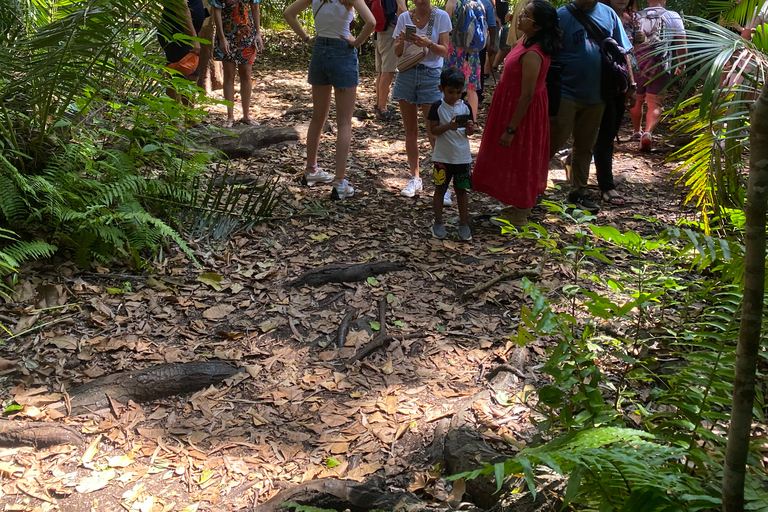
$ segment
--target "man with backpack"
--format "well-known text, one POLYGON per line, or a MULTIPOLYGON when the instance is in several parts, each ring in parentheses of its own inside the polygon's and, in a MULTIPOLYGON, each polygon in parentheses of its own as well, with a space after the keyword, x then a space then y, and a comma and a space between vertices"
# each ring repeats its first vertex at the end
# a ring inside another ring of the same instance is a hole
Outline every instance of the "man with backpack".
MULTIPOLYGON (((603 41, 609 37, 627 52, 631 51, 632 46, 615 11, 610 7, 595 0, 576 0, 571 4, 558 9, 559 27, 563 32, 562 42, 563 48, 554 59, 562 65, 562 84, 560 105, 556 116, 550 119, 550 156, 554 156, 572 134, 573 140, 571 156, 570 189, 567 202, 574 204, 580 209, 596 214, 600 208, 586 193, 593 148, 597 139, 605 106, 605 95, 614 91, 602 91, 603 59, 600 43, 593 32, 585 23, 602 32, 603 41)), ((630 84, 625 100, 630 107, 634 98, 634 84, 630 84)), ((625 58, 627 66, 629 61, 625 58)))
POLYGON ((394 45, 393 32, 399 15, 407 10, 406 0, 373 0, 365 2, 373 13, 376 23, 374 38, 375 54, 375 65, 376 77, 375 82, 376 102, 375 111, 378 119, 384 121, 393 121, 399 119, 398 115, 388 107, 388 102, 391 85, 397 69, 397 57, 394 52, 394 45))
MULTIPOLYGON (((648 0, 649 7, 637 13, 635 19, 637 39, 643 39, 636 47, 635 52, 639 69, 637 80, 637 100, 635 105, 630 111, 633 127, 633 140, 638 142, 640 151, 652 151, 653 131, 661 117, 661 110, 659 95, 672 78, 669 69, 671 58, 670 47, 675 43, 677 60, 685 56, 685 34, 681 17, 677 12, 665 9, 666 0, 648 0), (644 131, 641 130, 641 125, 644 101, 648 106, 644 131)), ((675 66, 674 74, 683 72, 684 66, 675 66)))

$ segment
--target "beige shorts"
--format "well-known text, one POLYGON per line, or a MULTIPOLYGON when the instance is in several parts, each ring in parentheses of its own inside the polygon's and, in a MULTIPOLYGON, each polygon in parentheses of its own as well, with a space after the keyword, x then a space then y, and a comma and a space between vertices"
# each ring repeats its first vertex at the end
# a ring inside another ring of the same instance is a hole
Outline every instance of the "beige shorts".
POLYGON ((376 33, 375 68, 376 72, 395 72, 397 67, 397 58, 394 52, 394 40, 393 38, 394 26, 390 26, 386 31, 376 33))

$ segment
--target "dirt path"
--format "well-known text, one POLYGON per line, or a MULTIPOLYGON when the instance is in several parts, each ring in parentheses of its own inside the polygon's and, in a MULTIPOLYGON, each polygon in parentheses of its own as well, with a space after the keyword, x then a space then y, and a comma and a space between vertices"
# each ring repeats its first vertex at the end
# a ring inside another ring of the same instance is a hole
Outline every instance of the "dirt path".
MULTIPOLYGON (((530 241, 507 235, 486 222, 474 222, 472 242, 430 239, 428 230, 432 220, 430 185, 420 197, 408 199, 398 196, 408 177, 400 123, 384 124, 362 115, 372 112, 372 73, 366 69, 359 95, 359 115, 354 122, 349 178, 356 188, 355 198, 341 202, 328 201, 329 187, 302 188, 298 182, 303 166, 304 142, 272 148, 256 158, 236 164, 244 174, 276 170, 285 186, 284 203, 274 215, 314 214, 267 224, 218 245, 194 244, 203 268, 195 268, 183 255, 169 255, 151 276, 114 268, 83 272, 67 261, 29 269, 21 276, 19 302, 2 306, 0 320, 18 331, 34 328, 0 347, 3 404, 23 404, 22 419, 55 420, 74 426, 90 443, 90 448, 65 445, 44 450, 13 447, 0 449, 0 507, 17 511, 226 511, 247 509, 270 498, 281 488, 311 479, 336 476, 363 480, 375 473, 395 488, 409 488, 426 499, 447 500, 451 487, 434 473, 425 452, 437 419, 451 416, 462 401, 487 387, 484 375, 498 364, 509 363, 519 368, 510 393, 544 382, 535 369, 545 353, 546 339, 519 349, 512 341, 522 296, 518 281, 505 281, 465 303, 459 298, 464 291, 508 270, 535 267, 543 251, 530 241), (223 359, 248 370, 220 385, 196 393, 139 405, 114 406, 104 417, 59 418, 44 407, 62 398, 60 391, 101 375, 158 364, 211 359, 223 359), (355 283, 286 289, 284 283, 321 264, 397 261, 406 268, 355 283), (379 307, 383 299, 387 333, 405 336, 348 368, 342 363, 381 329, 379 307), (343 348, 335 348, 337 328, 352 307, 358 311, 343 348)), ((626 143, 618 146, 615 164, 627 205, 603 209, 596 222, 647 232, 657 228, 641 219, 652 215, 670 224, 680 218, 679 195, 665 179, 671 170, 661 154, 639 155, 626 143)), ((278 126, 308 121, 311 107, 304 71, 260 69, 255 74, 253 115, 262 123, 278 126)), ((507 408, 487 400, 473 405, 473 422, 491 446, 512 455, 531 438, 530 405, 521 403, 507 408)), ((555 261, 546 264, 540 284, 554 296, 572 277, 566 267, 555 261)), ((532 219, 552 231, 566 233, 574 226, 536 206, 532 219)), ((553 168, 547 200, 563 200, 563 170, 553 168)), ((470 213, 491 213, 497 202, 472 193, 470 213)), ((332 169, 333 134, 323 138, 320 164, 332 169)), ((448 230, 458 222, 455 206, 446 210, 448 230)), ((221 122, 223 110, 211 114, 211 121, 221 122)), ((480 135, 471 142, 476 152, 480 135)))

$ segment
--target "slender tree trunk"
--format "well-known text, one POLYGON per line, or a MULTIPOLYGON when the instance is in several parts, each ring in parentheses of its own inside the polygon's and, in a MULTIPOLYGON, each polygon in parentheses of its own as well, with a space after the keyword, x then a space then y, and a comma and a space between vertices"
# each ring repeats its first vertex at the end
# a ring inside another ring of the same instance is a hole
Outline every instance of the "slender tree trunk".
POLYGON ((743 297, 743 307, 736 359, 732 408, 723 480, 723 512, 742 512, 744 508, 744 489, 746 466, 753 415, 753 407, 755 392, 756 369, 760 342, 764 290, 766 246, 766 207, 768 200, 768 84, 766 84, 756 102, 751 118, 750 145, 750 163, 746 209, 745 283, 743 297))
MULTIPOLYGON (((222 89, 223 85, 223 72, 221 63, 213 60, 212 55, 213 44, 201 45, 199 68, 199 75, 197 85, 202 88, 208 93, 213 91, 222 89)), ((215 32, 212 17, 206 18, 199 34, 199 37, 213 42, 215 32)))

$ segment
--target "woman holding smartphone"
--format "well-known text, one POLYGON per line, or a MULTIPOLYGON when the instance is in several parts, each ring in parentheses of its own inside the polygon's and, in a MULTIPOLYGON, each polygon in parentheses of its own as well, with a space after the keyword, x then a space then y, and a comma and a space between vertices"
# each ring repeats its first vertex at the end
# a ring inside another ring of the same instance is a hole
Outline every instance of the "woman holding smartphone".
POLYGON ((351 139, 351 122, 356 99, 356 90, 359 82, 357 49, 374 31, 376 19, 362 0, 297 0, 285 9, 284 16, 289 25, 305 44, 311 44, 313 49, 308 74, 308 81, 312 88, 313 112, 307 135, 307 159, 304 178, 307 185, 332 182, 331 199, 345 199, 354 195, 354 189, 345 178, 348 153, 351 139), (322 130, 330 109, 332 92, 335 92, 337 131, 335 163, 335 174, 327 173, 316 163, 322 130), (301 26, 297 16, 311 5, 313 12, 317 36, 312 38, 301 26), (366 23, 357 38, 351 35, 349 26, 354 16, 355 10, 366 23))
MULTIPOLYGON (((392 94, 393 99, 398 100, 405 133, 406 151, 411 177, 407 185, 401 192, 402 196, 413 197, 423 189, 419 165, 418 126, 418 112, 420 107, 426 120, 431 104, 443 98, 439 88, 440 75, 443 65, 443 59, 447 54, 449 33, 451 29, 450 17, 443 11, 431 6, 429 0, 414 0, 415 8, 400 15, 393 33, 395 55, 401 56, 408 45, 414 45, 427 50, 426 56, 416 66, 398 73, 392 94), (409 31, 413 34, 406 40, 407 26, 415 27, 409 31)), ((428 140, 434 149, 435 138, 427 127, 428 140)))

